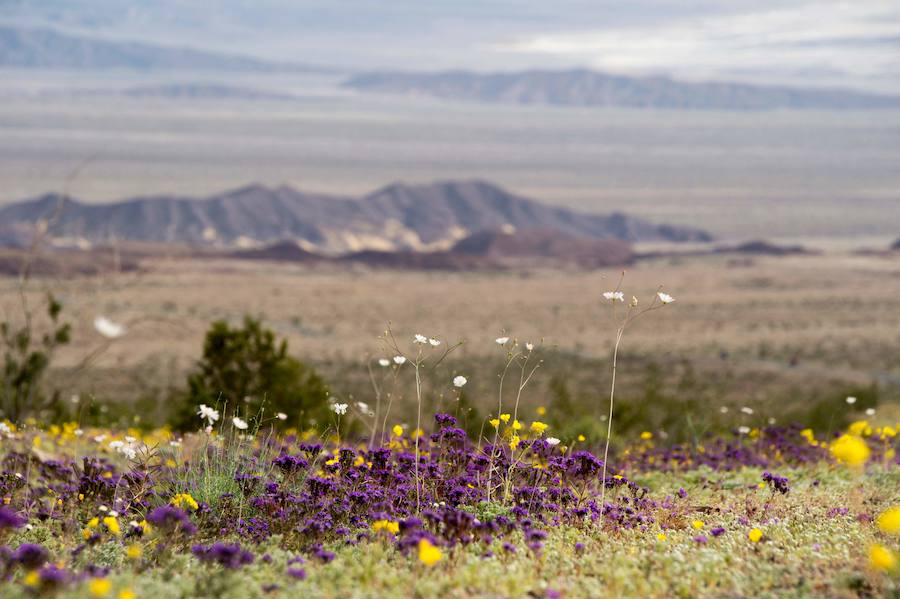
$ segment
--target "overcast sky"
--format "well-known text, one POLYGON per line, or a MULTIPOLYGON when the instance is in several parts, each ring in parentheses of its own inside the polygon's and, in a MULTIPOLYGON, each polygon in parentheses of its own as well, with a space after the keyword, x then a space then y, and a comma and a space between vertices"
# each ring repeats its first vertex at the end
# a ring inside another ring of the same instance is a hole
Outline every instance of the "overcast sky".
POLYGON ((457 68, 502 70, 535 67, 588 67, 629 74, 665 74, 683 78, 851 86, 866 89, 900 91, 900 3, 896 0, 856 0, 851 2, 743 0, 451 0, 444 2, 419 0, 12 0, 0 0, 0 20, 28 26, 50 25, 75 32, 185 44, 285 60, 360 68, 399 68, 423 70, 457 68))

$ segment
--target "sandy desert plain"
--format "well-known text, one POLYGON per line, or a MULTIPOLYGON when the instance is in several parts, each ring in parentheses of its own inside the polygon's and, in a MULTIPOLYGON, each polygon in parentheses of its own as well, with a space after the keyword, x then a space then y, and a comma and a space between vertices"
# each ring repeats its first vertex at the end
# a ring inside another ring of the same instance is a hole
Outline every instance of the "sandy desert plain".
MULTIPOLYGON (((256 316, 289 342, 290 352, 323 373, 336 397, 371 401, 372 387, 366 364, 392 354, 379 339, 389 324, 400 340, 419 332, 463 345, 429 376, 430 400, 436 408, 451 400, 449 380, 458 373, 469 377, 468 395, 482 411, 490 411, 505 353, 493 341, 504 334, 540 345, 537 357, 545 361, 521 399, 531 408, 567 394, 581 417, 601 422, 609 380, 609 359, 617 318, 600 294, 617 286, 621 272, 535 269, 494 272, 408 272, 345 267, 309 267, 269 262, 173 258, 145 260, 137 271, 66 279, 36 278, 28 286, 31 303, 51 290, 64 304, 64 319, 73 325, 73 341, 56 356, 53 384, 98 403, 142 401, 143 418, 152 420, 200 357, 205 330, 215 319, 239 323, 244 315, 256 316), (105 316, 128 327, 125 336, 108 342, 92 328, 96 316, 105 316)), ((618 391, 625 405, 621 425, 628 429, 629 401, 635 406, 634 427, 656 426, 684 431, 687 425, 731 426, 739 421, 789 418, 812 419, 827 427, 847 395, 862 395, 896 412, 900 389, 900 264, 896 254, 865 255, 835 252, 803 256, 707 256, 658 258, 640 261, 628 269, 621 289, 647 303, 660 285, 677 301, 634 322, 627 330, 623 347, 618 391), (740 413, 739 407, 753 408, 753 418, 740 413)), ((410 414, 414 403, 408 372, 392 383, 400 413, 410 414)), ((0 279, 0 300, 5 315, 19 309, 18 280, 0 279)))

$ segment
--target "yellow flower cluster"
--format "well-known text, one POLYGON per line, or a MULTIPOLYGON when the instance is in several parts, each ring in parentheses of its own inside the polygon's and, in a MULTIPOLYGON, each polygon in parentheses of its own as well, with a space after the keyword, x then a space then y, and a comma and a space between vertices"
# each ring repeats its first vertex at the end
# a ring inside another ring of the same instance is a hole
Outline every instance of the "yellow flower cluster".
POLYGON ((178 493, 172 498, 171 503, 174 507, 185 508, 194 511, 199 510, 199 505, 191 495, 187 493, 178 493))
POLYGON ((395 521, 386 520, 382 519, 383 520, 377 520, 372 523, 372 528, 374 532, 386 531, 396 536, 399 532, 399 523, 395 521))

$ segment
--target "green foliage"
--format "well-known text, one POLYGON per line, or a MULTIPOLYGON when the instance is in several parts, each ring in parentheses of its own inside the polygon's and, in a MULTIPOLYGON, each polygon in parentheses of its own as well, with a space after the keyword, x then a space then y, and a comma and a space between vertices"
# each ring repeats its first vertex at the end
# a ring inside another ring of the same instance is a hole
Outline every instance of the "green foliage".
POLYGON ((37 334, 35 323, 27 306, 23 305, 24 322, 20 327, 16 327, 9 321, 0 322, 0 340, 3 346, 3 368, 0 374, 0 415, 13 421, 18 421, 56 403, 59 393, 46 397, 40 385, 50 366, 53 353, 59 347, 70 342, 70 324, 59 322, 63 306, 53 296, 48 294, 46 304, 46 314, 48 321, 48 331, 42 335, 37 334))
POLYGON ((198 405, 220 406, 227 416, 238 413, 252 417, 262 414, 269 419, 279 412, 287 414, 286 425, 304 427, 324 424, 328 419, 327 404, 329 390, 324 380, 311 368, 289 355, 287 341, 277 341, 273 331, 263 327, 260 320, 247 316, 240 327, 232 327, 225 321, 214 322, 206 335, 202 358, 187 379, 187 391, 183 394, 172 423, 177 429, 188 430, 197 428, 199 421, 195 413, 198 405))

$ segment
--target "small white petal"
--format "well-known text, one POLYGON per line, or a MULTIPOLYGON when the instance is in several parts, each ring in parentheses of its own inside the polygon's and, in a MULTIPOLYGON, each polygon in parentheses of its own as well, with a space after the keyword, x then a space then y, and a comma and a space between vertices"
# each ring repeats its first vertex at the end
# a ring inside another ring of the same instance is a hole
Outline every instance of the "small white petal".
POLYGON ((114 339, 122 336, 125 332, 125 327, 102 316, 98 316, 94 321, 94 326, 98 333, 107 338, 114 339))
POLYGON ((457 375, 459 376, 454 377, 453 382, 454 386, 458 388, 460 388, 464 386, 467 382, 467 378, 461 375, 457 375))

